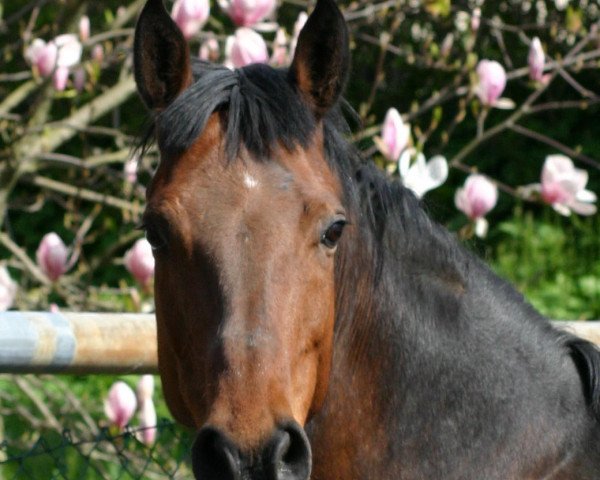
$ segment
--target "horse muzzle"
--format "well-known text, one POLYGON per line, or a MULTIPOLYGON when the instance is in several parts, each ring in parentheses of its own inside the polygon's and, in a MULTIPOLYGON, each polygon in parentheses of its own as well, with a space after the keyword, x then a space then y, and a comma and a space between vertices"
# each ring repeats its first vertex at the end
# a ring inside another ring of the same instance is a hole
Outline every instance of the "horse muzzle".
POLYGON ((205 426, 200 430, 192 448, 192 460, 194 477, 199 480, 308 480, 311 472, 312 458, 310 444, 305 432, 296 422, 290 421, 278 426, 269 440, 264 443, 262 448, 252 453, 244 453, 220 429, 210 426, 205 426))

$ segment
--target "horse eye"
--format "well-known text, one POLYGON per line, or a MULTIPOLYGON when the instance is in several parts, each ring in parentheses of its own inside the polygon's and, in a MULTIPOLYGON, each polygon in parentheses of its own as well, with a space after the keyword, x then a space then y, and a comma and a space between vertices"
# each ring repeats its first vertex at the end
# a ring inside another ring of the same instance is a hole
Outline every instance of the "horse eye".
POLYGON ((162 248, 166 245, 166 242, 162 235, 152 228, 146 228, 145 235, 147 240, 151 246, 154 251, 158 250, 162 248))
POLYGON ((338 220, 329 226, 323 234, 321 238, 321 243, 328 248, 332 249, 336 247, 338 242, 340 239, 344 228, 347 222, 344 220, 338 220))
POLYGON ((167 242, 166 237, 166 231, 160 229, 153 225, 143 224, 140 228, 145 231, 145 236, 153 251, 159 250, 166 246, 167 242))

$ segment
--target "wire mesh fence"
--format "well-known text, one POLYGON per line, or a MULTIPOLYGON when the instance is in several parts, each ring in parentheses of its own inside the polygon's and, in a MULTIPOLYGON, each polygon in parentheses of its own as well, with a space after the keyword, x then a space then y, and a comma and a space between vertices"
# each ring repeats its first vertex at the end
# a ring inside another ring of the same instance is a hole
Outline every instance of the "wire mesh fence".
POLYGON ((125 480, 150 479, 185 479, 192 478, 188 455, 191 439, 170 421, 163 421, 157 425, 158 435, 157 441, 149 448, 139 440, 140 429, 130 429, 117 434, 112 434, 109 429, 102 429, 100 433, 85 440, 74 439, 68 429, 59 434, 47 434, 32 438, 33 443, 27 444, 5 440, 0 444, 0 479, 30 479, 34 480, 55 479, 75 480, 80 479, 121 479, 125 480))
MULTIPOLYGON (((135 425, 136 419, 132 419, 131 425, 122 430, 108 424, 103 413, 103 397, 108 385, 114 381, 114 377, 89 376, 64 378, 47 375, 1 375, 0 380, 0 480, 22 479, 27 480, 84 480, 193 479, 189 454, 193 440, 193 434, 168 419, 161 419, 157 422, 155 439, 149 446, 143 442, 143 429, 135 425)), ((155 396, 160 399, 160 391, 155 396)))

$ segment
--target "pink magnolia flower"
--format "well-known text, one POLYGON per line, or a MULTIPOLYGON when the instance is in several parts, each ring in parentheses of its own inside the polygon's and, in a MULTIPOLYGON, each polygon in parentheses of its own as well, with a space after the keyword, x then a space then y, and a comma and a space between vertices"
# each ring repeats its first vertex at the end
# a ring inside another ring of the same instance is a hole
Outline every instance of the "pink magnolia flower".
POLYGON ((485 176, 478 174, 472 174, 467 178, 463 187, 458 189, 455 195, 455 205, 460 210, 470 219, 475 222, 475 234, 482 237, 487 233, 488 227, 488 223, 484 216, 496 205, 498 197, 498 191, 496 185, 489 180, 485 176))
POLYGON ((438 187, 444 183, 448 175, 448 165, 446 160, 443 156, 437 155, 433 157, 427 162, 423 153, 416 154, 416 150, 412 148, 404 151, 400 157, 399 162, 399 171, 403 185, 410 189, 420 198, 427 192, 438 187), (411 164, 411 159, 416 156, 415 161, 411 164))
POLYGON ((7 268, 3 265, 0 265, 0 311, 5 311, 9 309, 13 304, 17 289, 17 285, 11 278, 7 268))
POLYGON ((68 270, 67 257, 68 259, 68 250, 61 238, 56 233, 52 232, 45 235, 42 239, 36 252, 37 264, 44 273, 51 281, 55 281, 68 270))
POLYGON ((219 0, 219 5, 233 21, 236 25, 244 27, 252 26, 259 22, 272 13, 276 6, 276 0, 219 0))
POLYGON ((243 27, 236 30, 235 35, 228 37, 226 45, 226 53, 227 59, 226 64, 230 65, 236 68, 240 68, 253 63, 268 63, 269 57, 266 44, 262 36, 250 28, 243 27))
POLYGON ((590 215, 596 213, 596 206, 591 204, 596 201, 596 195, 592 192, 585 189, 588 179, 588 173, 584 170, 575 168, 571 159, 561 154, 547 156, 541 173, 541 183, 538 187, 541 193, 541 197, 544 202, 551 205, 559 213, 566 216, 570 215, 571 211, 581 215, 590 215))
POLYGON ((89 16, 85 15, 80 18, 79 25, 79 38, 84 42, 89 39, 90 35, 90 21, 89 16))
POLYGON ((47 77, 54 73, 53 83, 55 88, 60 91, 65 89, 70 68, 76 65, 80 62, 82 53, 82 45, 74 34, 64 34, 58 36, 48 43, 40 39, 35 39, 25 53, 25 57, 29 62, 39 73, 42 77, 47 77))
POLYGON ((154 379, 153 375, 147 374, 141 377, 137 385, 137 397, 139 402, 141 403, 147 400, 151 400, 153 395, 154 387, 154 379))
POLYGON ((538 82, 543 80, 543 76, 545 61, 545 55, 540 41, 538 37, 534 37, 531 43, 529 52, 528 56, 528 60, 529 74, 531 79, 538 82))
POLYGON ((150 446, 155 442, 156 436, 157 415, 154 404, 152 399, 147 399, 141 403, 138 415, 140 429, 139 434, 139 438, 145 445, 150 446))
POLYGON ((124 259, 125 266, 127 269, 142 286, 147 286, 154 273, 154 266, 155 262, 152 252, 152 248, 149 242, 145 238, 137 240, 132 248, 126 252, 124 259))
POLYGON ((132 389, 124 381, 117 381, 111 386, 104 404, 105 413, 111 424, 116 425, 119 429, 123 429, 129 422, 135 412, 137 405, 136 397, 132 389))
POLYGON ((381 137, 375 137, 374 140, 381 153, 390 161, 394 162, 398 160, 403 150, 407 147, 410 137, 410 125, 404 123, 397 109, 391 107, 387 112, 381 130, 381 137))
POLYGON ((176 0, 173 6, 171 15, 174 20, 181 30, 184 36, 189 39, 195 35, 202 27, 208 19, 210 12, 210 6, 208 0, 176 0))
POLYGON ((42 77, 47 77, 52 74, 56 65, 56 61, 58 53, 58 49, 55 43, 51 42, 47 43, 44 40, 35 38, 25 52, 25 58, 42 77))
POLYGON ((495 106, 506 86, 506 74, 504 69, 501 64, 495 61, 487 60, 481 60, 478 65, 476 70, 479 81, 475 91, 483 104, 490 106, 495 106))

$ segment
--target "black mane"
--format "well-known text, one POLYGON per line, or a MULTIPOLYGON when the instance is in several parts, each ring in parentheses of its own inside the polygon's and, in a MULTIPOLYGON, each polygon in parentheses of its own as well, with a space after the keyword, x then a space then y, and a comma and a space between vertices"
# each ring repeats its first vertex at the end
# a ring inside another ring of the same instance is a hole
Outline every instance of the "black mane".
POLYGON ((211 114, 216 111, 221 112, 226 135, 227 154, 231 160, 237 156, 239 147, 243 144, 249 152, 257 160, 267 159, 276 142, 291 150, 297 146, 306 147, 315 127, 315 120, 312 113, 287 79, 287 70, 276 70, 262 64, 255 64, 235 70, 194 59, 192 67, 195 82, 156 117, 156 132, 160 150, 173 154, 181 153, 191 146, 203 130, 211 114))

